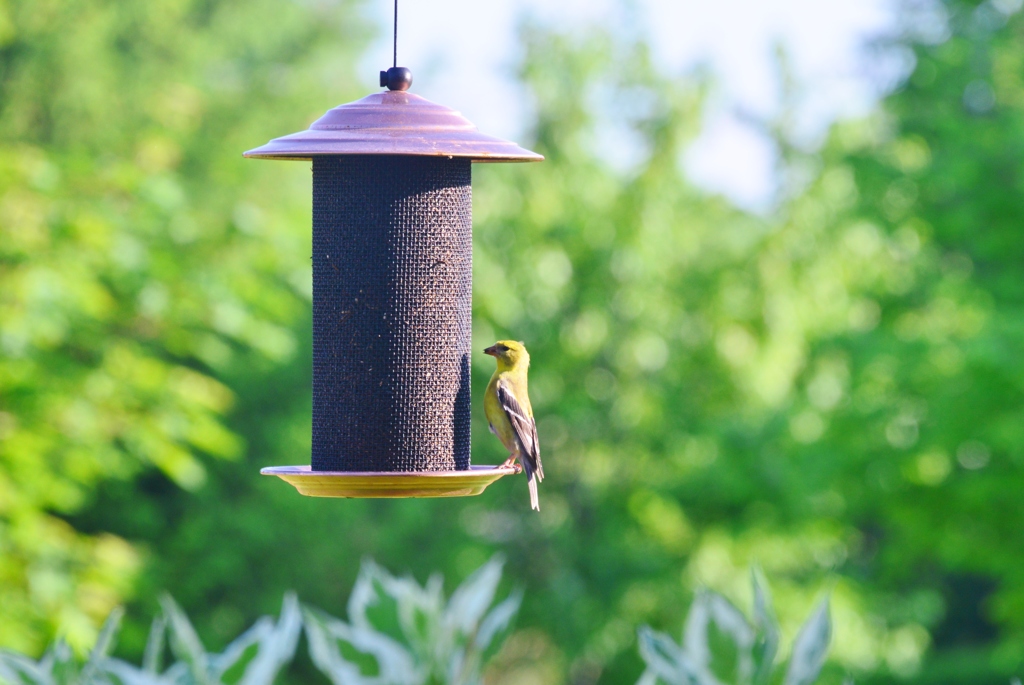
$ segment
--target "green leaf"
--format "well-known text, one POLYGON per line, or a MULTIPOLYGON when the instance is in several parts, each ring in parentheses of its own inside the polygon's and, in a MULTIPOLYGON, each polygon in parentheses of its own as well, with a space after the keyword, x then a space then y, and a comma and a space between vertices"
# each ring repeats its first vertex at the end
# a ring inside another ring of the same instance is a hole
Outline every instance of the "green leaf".
POLYGON ((361 564, 359 573, 350 595, 347 607, 347 616, 353 625, 364 627, 371 625, 366 611, 372 606, 378 603, 379 597, 377 586, 385 572, 376 565, 372 560, 364 559, 361 564))
POLYGON ((448 603, 445 615, 445 622, 467 635, 474 631, 492 602, 502 575, 504 560, 501 555, 496 555, 467 578, 453 593, 448 603))
POLYGON ((355 626, 313 610, 305 609, 303 613, 303 623, 309 644, 310 656, 315 666, 336 685, 417 685, 422 682, 424 674, 417 666, 411 654, 395 640, 370 628, 355 626), (376 663, 378 671, 377 675, 365 675, 358 666, 345 658, 339 647, 339 642, 344 642, 357 651, 373 658, 376 663))
POLYGON ((647 667, 645 675, 641 676, 641 683, 646 678, 650 683, 660 679, 669 685, 714 685, 714 680, 702 675, 699 670, 680 646, 675 643, 668 635, 653 630, 648 626, 642 626, 638 631, 638 647, 640 655, 647 667), (653 674, 656 680, 651 680, 647 673, 653 674))
POLYGON ((209 673, 209 664, 206 652, 189 619, 169 595, 164 595, 160 600, 168 623, 171 648, 176 657, 184 663, 191 674, 194 681, 197 685, 214 685, 210 682, 209 673))
POLYGON ((364 560, 348 603, 350 624, 306 608, 303 619, 310 645, 310 653, 317 666, 337 682, 443 682, 449 685, 472 685, 480 682, 485 653, 498 642, 498 638, 508 627, 521 606, 522 592, 515 592, 492 608, 503 565, 502 557, 495 556, 463 582, 446 604, 443 592, 443 578, 438 574, 432 575, 424 587, 410 577, 395 577, 369 559, 364 560), (343 653, 341 647, 357 652, 379 666, 379 675, 364 674, 352 652, 343 653), (388 621, 392 616, 386 612, 370 611, 373 607, 394 605, 398 631, 388 621))
POLYGON ((113 646, 117 632, 124 614, 123 608, 117 606, 108 616, 102 627, 88 660, 82 670, 80 679, 84 684, 92 681, 101 668, 113 646))
POLYGON ((432 575, 425 587, 421 587, 413 578, 394 578, 385 571, 380 578, 381 585, 385 593, 395 601, 399 625, 406 640, 421 660, 428 660, 432 658, 431 645, 439 639, 441 632, 445 630, 441 625, 444 611, 443 580, 440 574, 432 575))
POLYGON ((220 683, 226 673, 237 665, 251 650, 254 645, 261 646, 267 635, 273 631, 273 620, 265 616, 257 620, 253 625, 241 635, 236 638, 219 654, 209 655, 208 660, 210 672, 209 679, 212 683, 220 683))
POLYGON ((143 660, 143 668, 147 673, 156 674, 160 671, 166 634, 167 621, 164 615, 158 615, 153 619, 145 648, 143 660))
POLYGON ((107 659, 103 665, 103 671, 106 679, 110 681, 112 676, 115 682, 124 685, 170 685, 180 683, 186 680, 187 670, 183 667, 171 670, 164 676, 139 668, 118 659, 107 659))
POLYGON ((43 665, 23 655, 3 650, 0 653, 0 683, 7 685, 51 685, 52 678, 43 665))
POLYGON ((731 640, 735 648, 735 672, 739 683, 748 683, 753 673, 752 649, 754 642, 754 631, 741 612, 723 596, 710 590, 700 590, 697 595, 688 615, 684 631, 683 645, 687 655, 697 669, 709 679, 717 682, 712 675, 713 654, 709 638, 711 626, 716 626, 731 640))
POLYGON ((517 590, 491 610, 481 623, 474 640, 474 647, 482 652, 487 649, 496 636, 508 627, 517 614, 524 594, 521 590, 517 590))
POLYGON ((90 656, 90 661, 98 661, 106 657, 112 649, 114 644, 117 633, 120 627, 120 623, 125 613, 123 607, 116 607, 108 616, 102 627, 90 656))
POLYGON ((239 685, 272 685, 277 674, 283 666, 290 662, 294 655, 302 625, 302 619, 297 596, 293 593, 287 593, 284 598, 281 613, 276 625, 268 624, 272 627, 261 630, 259 637, 259 651, 247 667, 239 685))
POLYGON ((809 685, 816 680, 825 661, 831 637, 831 623, 829 613, 829 600, 826 596, 819 604, 800 630, 794 642, 793 651, 783 685, 809 685))
POLYGON ((771 677, 780 639, 780 632, 773 608, 770 593, 766 584, 762 583, 760 569, 754 568, 751 572, 753 591, 753 606, 754 624, 756 635, 752 651, 755 667, 753 682, 757 685, 767 685, 771 677))
POLYGON ((41 662, 44 672, 48 673, 50 678, 55 685, 71 685, 78 680, 79 672, 78 666, 75 661, 73 651, 64 639, 59 638, 48 651, 41 662))

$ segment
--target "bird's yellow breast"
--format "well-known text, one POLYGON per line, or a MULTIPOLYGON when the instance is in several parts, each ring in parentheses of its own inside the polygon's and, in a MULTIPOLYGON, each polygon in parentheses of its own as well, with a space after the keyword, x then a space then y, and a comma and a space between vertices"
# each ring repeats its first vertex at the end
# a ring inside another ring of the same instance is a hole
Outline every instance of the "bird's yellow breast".
POLYGON ((484 402, 485 416, 490 425, 504 446, 511 452, 515 452, 516 443, 512 426, 508 417, 502 407, 497 395, 497 384, 499 380, 499 374, 495 373, 492 377, 484 395, 484 402))
POLYGON ((527 392, 525 378, 519 378, 515 372, 504 372, 496 371, 492 377, 485 392, 484 399, 485 416, 504 446, 511 453, 517 452, 517 444, 513 427, 498 398, 497 391, 497 385, 500 380, 504 380, 511 386, 513 394, 528 416, 532 417, 532 411, 527 392))

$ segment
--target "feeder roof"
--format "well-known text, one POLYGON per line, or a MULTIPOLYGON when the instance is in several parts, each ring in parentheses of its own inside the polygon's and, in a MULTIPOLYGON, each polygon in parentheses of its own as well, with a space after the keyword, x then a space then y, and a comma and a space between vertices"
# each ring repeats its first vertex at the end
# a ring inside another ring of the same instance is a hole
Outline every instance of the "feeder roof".
POLYGON ((520 147, 515 143, 480 133, 475 126, 458 112, 406 91, 395 90, 375 93, 356 101, 333 108, 304 131, 277 138, 262 146, 244 153, 244 157, 293 160, 310 160, 316 156, 347 155, 402 155, 456 157, 469 158, 476 162, 516 162, 543 161, 543 156, 520 147))

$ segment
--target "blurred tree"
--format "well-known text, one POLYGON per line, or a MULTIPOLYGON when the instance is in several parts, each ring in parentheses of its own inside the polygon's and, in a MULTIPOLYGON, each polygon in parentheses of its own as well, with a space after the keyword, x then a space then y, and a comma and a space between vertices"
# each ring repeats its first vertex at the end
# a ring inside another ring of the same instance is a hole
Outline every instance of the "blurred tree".
MULTIPOLYGON (((633 643, 637 624, 676 630, 689 589, 702 582, 748 604, 747 566, 756 559, 771 578, 784 637, 792 639, 823 578, 833 573, 834 657, 843 669, 932 682, 995 682, 1021 666, 1024 579, 1017 553, 1022 541, 1022 258, 1021 149, 1024 144, 1024 20, 1013 0, 906 5, 907 32, 891 48, 916 58, 910 76, 868 120, 837 125, 819 154, 796 151, 783 124, 773 129, 794 183, 772 217, 750 216, 688 184, 679 158, 699 127, 704 79, 667 80, 629 35, 562 34, 527 26, 522 74, 536 105, 535 145, 549 160, 524 168, 476 168, 475 348, 507 335, 527 341, 535 362, 530 381, 547 468, 540 516, 525 510, 521 479, 507 479, 470 501, 328 502, 299 498, 290 488, 255 475, 258 465, 304 462, 309 449, 308 264, 308 183, 305 166, 239 162, 237 152, 302 124, 295 120, 355 94, 317 77, 331 25, 310 28, 317 10, 293 5, 276 38, 255 29, 272 10, 224 4, 192 18, 203 27, 135 46, 164 70, 148 77, 119 61, 122 79, 72 97, 3 54, 0 88, 20 72, 36 95, 0 98, 0 122, 47 122, 35 112, 72 107, 111 94, 124 101, 81 132, 7 146, 48 162, 41 180, 9 161, 3 193, 2 343, 28 313, 44 322, 19 354, 1 359, 4 503, 40 491, 19 511, 58 513, 91 540, 128 540, 147 553, 125 635, 125 650, 140 650, 156 590, 169 589, 214 645, 273 607, 285 587, 329 611, 342 606, 366 553, 398 572, 464 577, 498 549, 506 550, 510 575, 527 587, 518 629, 498 657, 488 682, 631 682, 643 670, 633 643), (220 445, 246 444, 237 461, 206 460, 206 484, 184 492, 196 463, 177 471, 128 440, 140 426, 180 454, 234 452, 190 441, 188 425, 218 426, 229 396, 236 400, 220 445), (132 87, 156 97, 180 80, 202 93, 203 115, 173 137, 136 110, 132 87), (196 381, 221 402, 175 400, 178 381, 143 381, 147 373, 103 371, 115 382, 86 382, 112 351, 123 349, 196 381), (80 447, 80 414, 71 410, 100 392, 115 393, 119 432, 80 447), (91 313, 87 286, 8 286, 49 265, 50 279, 78 274, 112 292, 109 319, 91 313), (155 130, 172 139, 181 158, 170 170, 146 171, 141 143, 155 130), (136 242, 89 248, 97 232, 75 229, 73 209, 136 242), (75 486, 84 507, 40 483, 38 471, 51 453, 66 459, 42 471, 75 486), (164 296, 145 295, 145 281, 118 261, 140 252, 164 296), (20 430, 49 437, 52 447, 11 441, 20 430), (286 94, 264 92, 284 71, 293 68, 286 94), (161 205, 168 178, 181 205, 161 205), (126 479, 97 480, 117 463, 126 479)), ((4 509, 2 544, 28 538, 0 563, 15 570, 16 617, 60 615, 27 589, 55 587, 43 559, 64 570, 78 532, 28 557, 31 544, 56 537, 10 535, 18 518, 4 509)), ((110 59, 110 20, 65 41, 23 37, 19 55, 91 48, 110 59)), ((475 461, 505 459, 477 413, 475 461)), ((478 398, 494 362, 477 351, 473 378, 478 398)), ((24 640, 23 619, 2 640, 24 640)), ((93 74, 98 68, 76 57, 71 66, 93 74)), ((55 58, 24 59, 40 71, 55 58)), ((125 583, 124 563, 108 577, 125 583)))
MULTIPOLYGON (((492 670, 491 681, 628 682, 643 670, 634 646, 636 625, 649 621, 659 627, 678 624, 688 588, 704 581, 743 598, 749 561, 756 556, 774 578, 783 626, 791 640, 822 576, 842 561, 857 527, 822 515, 833 513, 825 464, 801 454, 788 429, 799 377, 817 341, 864 329, 865 298, 889 265, 872 254, 848 254, 840 240, 826 237, 800 254, 846 297, 833 301, 770 268, 780 245, 830 232, 818 221, 797 222, 793 229, 752 217, 691 187, 680 171, 679 158, 698 129, 703 84, 637 79, 654 72, 643 46, 597 34, 571 37, 527 27, 524 78, 536 94, 536 144, 549 161, 521 169, 478 168, 475 259, 477 348, 507 334, 528 341, 535 360, 530 383, 545 451, 558 466, 545 484, 539 517, 522 507, 522 481, 509 479, 475 500, 325 502, 300 498, 277 482, 259 482, 257 465, 304 461, 308 452, 308 356, 296 356, 289 367, 257 375, 242 361, 219 375, 240 399, 231 424, 247 439, 249 463, 215 463, 209 483, 194 494, 181 493, 156 472, 130 485, 107 483, 93 509, 75 518, 78 527, 149 541, 153 561, 140 581, 140 597, 166 587, 187 606, 202 630, 224 640, 277 600, 271 589, 296 588, 304 600, 325 607, 341 606, 355 580, 360 556, 371 553, 389 567, 424 577, 435 568, 454 578, 467 575, 497 548, 507 550, 510 573, 527 587, 521 623, 492 670), (637 153, 630 169, 593 143, 596 132, 613 128, 637 153), (151 511, 128 520, 113 514, 133 504, 151 511)), ((864 592, 849 581, 834 593, 838 657, 861 666, 897 638, 909 660, 921 652, 916 624, 877 627, 858 617, 864 592)), ((505 459, 478 414, 473 452, 478 463, 505 459)), ((473 365, 478 398, 494 362, 478 351, 473 365)), ((824 199, 843 208, 849 199, 827 181, 824 199)))
MULTIPOLYGON (((327 108, 319 93, 352 88, 351 63, 365 41, 354 2, 320 3, 149 1, 143 3, 87 0, 73 2, 0 0, 0 616, 0 644, 37 651, 58 625, 75 646, 90 643, 98 620, 123 598, 141 561, 140 548, 107 531, 85 536, 64 521, 89 501, 91 490, 107 479, 127 479, 156 470, 187 491, 201 487, 207 474, 199 455, 236 459, 245 445, 222 421, 235 396, 216 376, 239 352, 254 351, 265 366, 289 359, 296 349, 291 327, 309 305, 307 208, 301 192, 272 194, 269 190, 306 183, 302 170, 242 163, 240 151, 327 108)), ((148 511, 134 503, 114 515, 128 520, 148 511)))
MULTIPOLYGON (((914 70, 869 126, 840 128, 824 154, 825 166, 847 170, 858 197, 838 223, 852 251, 884 250, 899 263, 872 297, 879 325, 863 337, 838 340, 830 351, 847 359, 849 398, 831 412, 818 410, 829 428, 808 452, 847 454, 833 476, 848 507, 844 514, 861 537, 845 568, 874 589, 872 611, 892 622, 908 617, 932 630, 935 657, 922 678, 963 677, 956 682, 983 682, 987 672, 994 682, 1020 670, 1024 661, 1024 578, 1016 551, 1024 544, 1024 382, 1024 317, 1024 203, 1024 22, 1020 2, 995 1, 908 5, 905 44, 913 50, 914 70)), ((805 376, 808 404, 813 406, 816 363, 805 376)), ((901 671, 895 651, 888 660, 892 670, 901 671)))

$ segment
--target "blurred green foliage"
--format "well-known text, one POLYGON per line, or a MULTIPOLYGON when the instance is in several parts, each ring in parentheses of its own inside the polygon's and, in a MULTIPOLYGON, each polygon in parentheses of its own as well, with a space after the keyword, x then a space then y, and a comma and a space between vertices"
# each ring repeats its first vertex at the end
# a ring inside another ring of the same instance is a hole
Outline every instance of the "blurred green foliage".
POLYGON ((17 652, 0 649, 0 683, 7 685, 272 685, 281 669, 293 661, 300 633, 304 629, 312 661, 332 682, 342 685, 480 685, 482 667, 500 646, 519 608, 522 593, 518 590, 495 604, 495 596, 502 574, 503 561, 496 555, 468 578, 446 599, 441 576, 435 574, 424 587, 409 577, 395 577, 369 560, 364 563, 348 604, 349 622, 336 619, 313 607, 301 607, 294 593, 286 594, 278 620, 263 616, 219 653, 209 653, 186 614, 170 596, 161 597, 162 610, 152 624, 140 667, 111 656, 124 612, 119 607, 108 617, 87 658, 79 658, 65 640, 58 638, 38 661, 17 652), (172 658, 166 667, 163 661, 169 654, 172 658))
MULTIPOLYGON (((186 490, 200 489, 205 479, 204 458, 237 459, 244 451, 244 438, 223 425, 235 395, 217 375, 239 355, 255 356, 252 369, 269 368, 295 355, 293 327, 309 306, 308 241, 299 227, 307 220, 302 184, 270 165, 244 164, 239 153, 270 129, 284 129, 321 108, 313 93, 345 90, 362 31, 351 7, 253 2, 4 1, 0 3, 0 608, 0 643, 36 651, 58 626, 78 648, 95 638, 95 625, 130 588, 142 548, 104 530, 88 536, 65 520, 91 500, 95 485, 108 479, 130 479, 155 470, 186 490), (261 202, 273 192, 278 202, 261 202)), ((116 515, 130 521, 138 511, 132 506, 116 515)))
POLYGON ((422 587, 413 577, 396 577, 371 561, 364 561, 348 602, 348 622, 314 609, 304 611, 304 626, 312 662, 335 685, 482 685, 482 671, 504 640, 519 610, 522 592, 515 591, 501 601, 495 602, 504 562, 497 555, 480 567, 459 585, 447 599, 443 591, 443 577, 434 573, 422 587))
POLYGON ((817 681, 827 656, 831 637, 831 626, 827 598, 821 601, 798 632, 783 677, 777 663, 780 633, 768 589, 754 571, 753 576, 753 616, 751 621, 725 597, 713 591, 699 591, 688 612, 680 644, 670 636, 643 626, 638 630, 638 647, 645 664, 645 670, 637 685, 652 685, 682 683, 689 685, 720 685, 727 682, 736 685, 768 685, 781 679, 781 685, 812 685, 817 681))
POLYGON ((295 595, 289 594, 285 598, 280 617, 276 622, 269 616, 262 617, 250 628, 231 642, 222 653, 208 653, 187 616, 168 595, 161 598, 163 610, 153 621, 141 667, 110 656, 115 645, 123 611, 119 606, 107 619, 87 658, 79 658, 65 640, 58 638, 38 661, 12 651, 0 650, 0 681, 6 685, 223 685, 272 685, 280 669, 292 660, 302 626, 300 607, 295 595), (163 666, 168 651, 172 657, 170 665, 163 666))
MULTIPOLYGON (((699 128, 706 80, 665 81, 640 43, 601 31, 562 33, 526 25, 521 75, 536 104, 532 144, 548 161, 520 167, 480 165, 475 178, 475 347, 509 336, 527 341, 534 361, 530 385, 548 472, 539 516, 529 513, 522 479, 505 479, 479 498, 448 501, 316 501, 257 475, 258 466, 305 462, 309 448, 309 165, 241 161, 239 152, 302 126, 328 107, 361 94, 350 68, 362 45, 357 7, 348 3, 4 2, 0 10, 0 643, 35 651, 61 625, 74 644, 88 644, 96 623, 120 597, 131 597, 122 650, 141 654, 154 597, 165 588, 182 602, 209 644, 225 643, 291 587, 316 606, 344 604, 366 553, 397 571, 464 577, 498 550, 506 552, 509 574, 526 589, 518 626, 487 674, 489 683, 630 683, 643 668, 634 643, 637 624, 675 630, 692 589, 703 583, 749 606, 748 567, 756 560, 772 580, 786 653, 821 584, 832 577, 833 659, 824 682, 853 671, 861 682, 1003 682, 1024 665, 1024 469, 1024 168, 1024 18, 1011 0, 905 6, 907 31, 885 48, 915 66, 869 118, 835 125, 819 152, 801 151, 785 118, 766 126, 782 152, 786 193, 770 216, 753 216, 689 184, 679 159, 699 128), (600 143, 608 130, 629 143, 633 166, 612 163, 600 143)), ((477 463, 505 459, 477 412, 473 447, 477 463)), ((473 390, 479 398, 494 362, 476 351, 473 390)))

